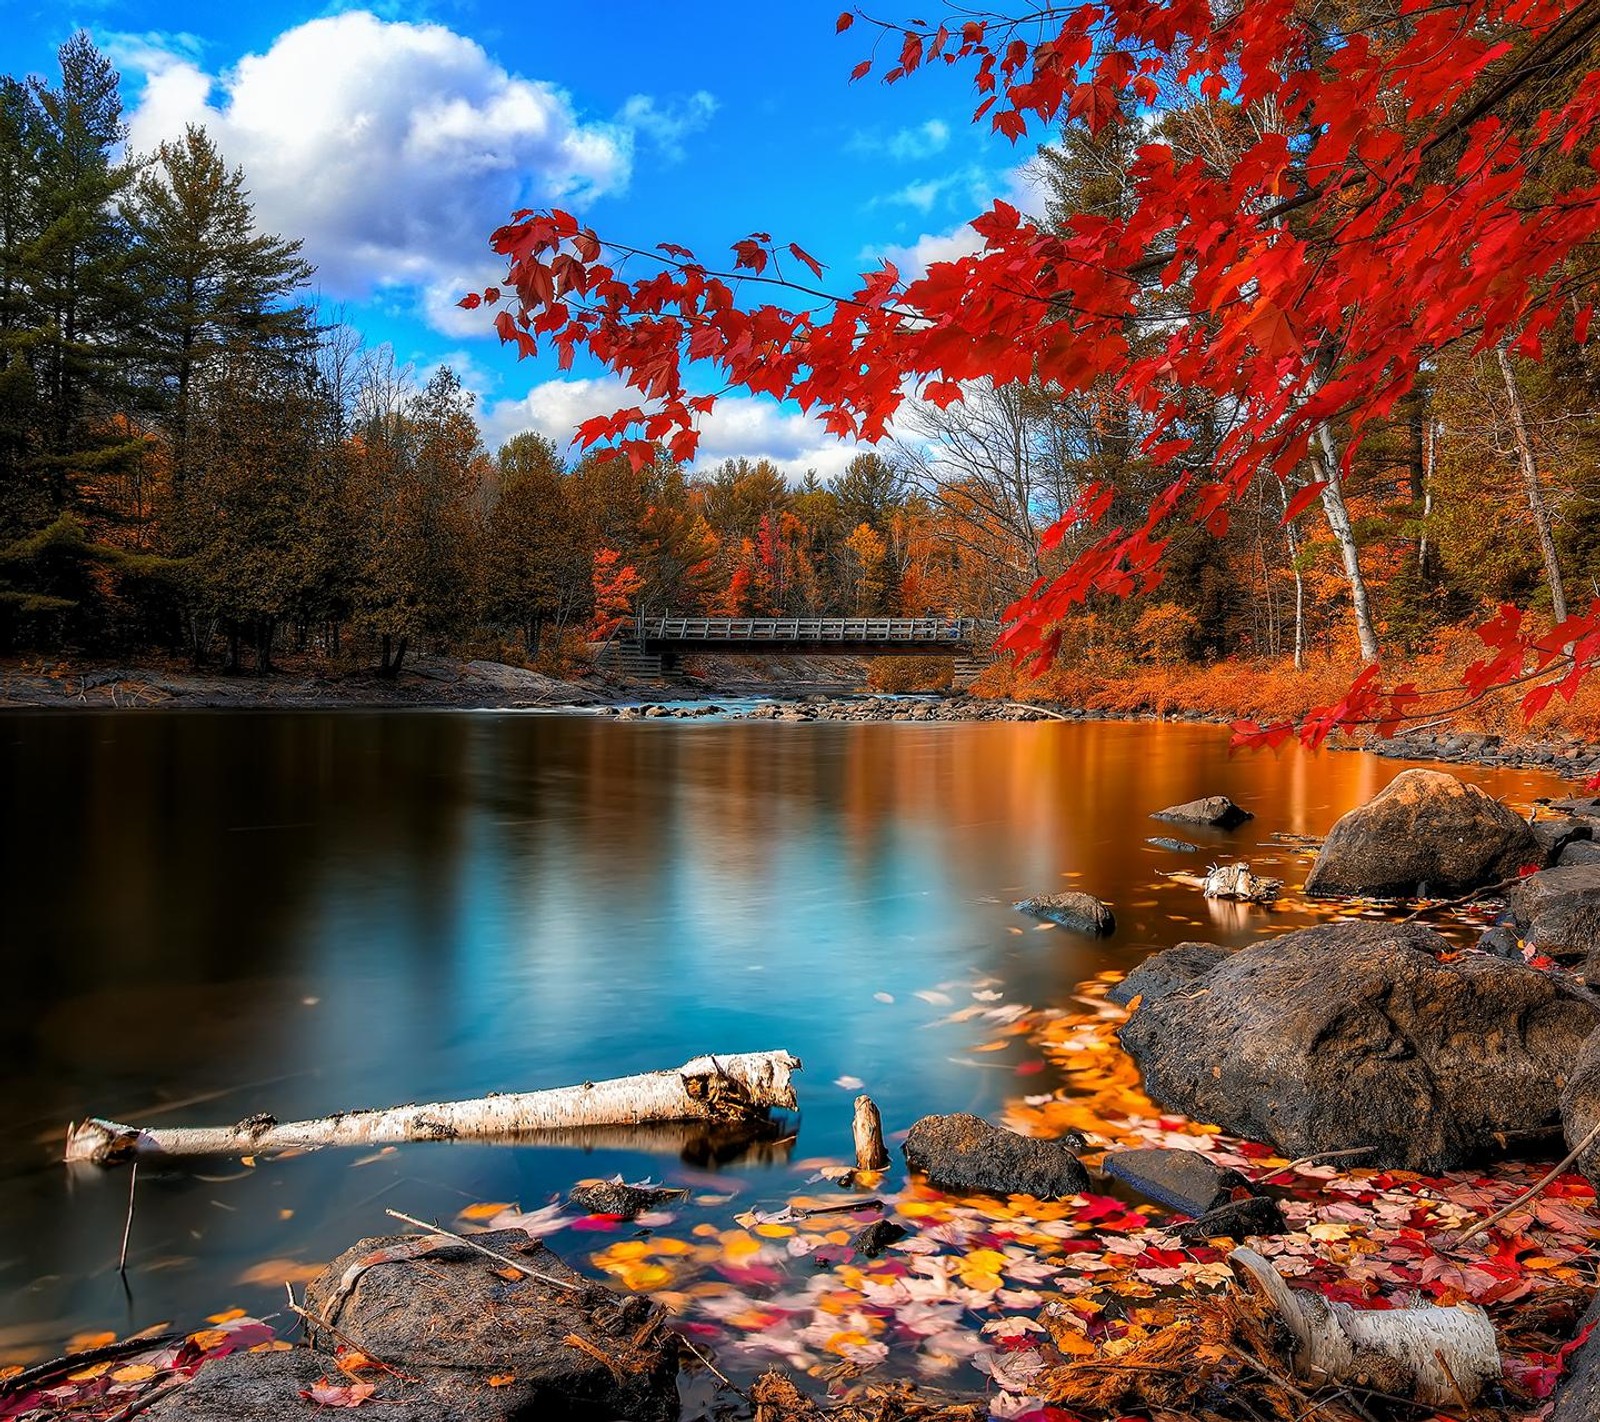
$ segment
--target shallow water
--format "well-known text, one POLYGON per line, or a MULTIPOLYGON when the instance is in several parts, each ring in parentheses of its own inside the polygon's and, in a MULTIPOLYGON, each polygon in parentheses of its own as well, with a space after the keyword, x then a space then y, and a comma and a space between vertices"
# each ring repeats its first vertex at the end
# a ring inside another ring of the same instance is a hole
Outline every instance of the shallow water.
MULTIPOLYGON (((579 1178, 621 1173, 739 1190, 729 1212, 787 1194, 810 1160, 847 1154, 852 1099, 863 1082, 894 1131, 928 1110, 989 1112, 1048 1078, 1018 1079, 1013 1050, 974 1054, 972 1028, 938 1023, 981 982, 1018 1004, 1065 1002, 1077 982, 1189 937, 1234 944, 1326 916, 1294 896, 1309 860, 1271 836, 1321 833, 1405 766, 1356 754, 1228 754, 1226 732, 1207 726, 1121 723, 935 724, 614 723, 593 717, 477 713, 140 714, 10 714, 0 724, 7 848, 0 858, 0 1032, 0 1364, 39 1356, 78 1332, 194 1321, 229 1304, 262 1313, 280 1305, 287 1263, 312 1264, 391 1224, 384 1206, 446 1221, 475 1200, 542 1205, 579 1178), (57 1162, 65 1122, 90 1114, 148 1124, 221 1124, 264 1110, 286 1119, 347 1108, 550 1086, 678 1064, 693 1054, 783 1047, 805 1060, 794 1146, 724 1161, 673 1135, 587 1148, 429 1145, 140 1173, 126 1290, 114 1267, 128 1198, 127 1173, 71 1172, 57 1162), (1290 881, 1288 902, 1272 911, 1211 903, 1163 874, 1226 856, 1290 881), (1070 886, 1113 902, 1119 930, 1106 942, 1036 925, 1010 908, 1014 899, 1070 886), (1170 803, 1220 791, 1257 814, 1233 834, 1164 825, 1146 816, 1170 803), (1154 834, 1190 839, 1203 852, 1181 856, 1143 843, 1154 834)), ((1532 772, 1461 770, 1516 805, 1560 787, 1532 772)))

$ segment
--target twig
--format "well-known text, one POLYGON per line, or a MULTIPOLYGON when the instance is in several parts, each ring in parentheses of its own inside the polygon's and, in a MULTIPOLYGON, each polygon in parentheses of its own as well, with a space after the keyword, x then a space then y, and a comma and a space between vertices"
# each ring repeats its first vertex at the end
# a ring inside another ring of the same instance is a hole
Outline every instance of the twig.
POLYGON ((401 1381, 424 1386, 422 1379, 384 1361, 353 1337, 327 1321, 316 1316, 302 1306, 294 1302, 291 1295, 288 1307, 314 1330, 323 1329, 347 1348, 360 1354, 382 1371, 401 1381))
POLYGON ((1399 921, 1402 923, 1411 922, 1425 914, 1439 910, 1466 905, 1482 898, 1491 896, 1520 882, 1523 876, 1519 875, 1487 885, 1482 886, 1465 895, 1452 899, 1427 902, 1399 921))
POLYGON ((1600 1137, 1600 1122, 1597 1122, 1587 1135, 1547 1174, 1508 1204, 1481 1221, 1452 1243, 1456 1249, 1485 1231, 1541 1193, 1574 1163, 1583 1152, 1600 1137))
POLYGON ((143 1337, 128 1338, 81 1352, 64 1355, 32 1366, 0 1382, 0 1398, 47 1381, 59 1375, 79 1370, 95 1363, 147 1351, 158 1350, 170 1344, 181 1341, 185 1335, 171 1331, 143 1337))
POLYGON ((747 1403, 751 1402, 749 1396, 735 1384, 703 1353, 686 1336, 678 1334, 679 1341, 717 1378, 729 1389, 747 1403))
POLYGON ((130 1173, 130 1184, 125 1225, 122 1237, 118 1268, 119 1275, 126 1276, 126 1261, 135 1205, 135 1190, 137 1178, 138 1161, 134 1160, 130 1173))
POLYGON ((1017 709, 1035 712, 1048 718, 1060 721, 1065 721, 1071 718, 1048 708, 1029 703, 1005 702, 1006 709, 1017 709))
POLYGON ((529 1268, 525 1260, 520 1262, 513 1258, 489 1249, 468 1238, 436 1225, 432 1225, 391 1208, 386 1208, 385 1213, 404 1222, 450 1239, 526 1276, 581 1295, 587 1293, 587 1285, 571 1282, 529 1268))
POLYGON ((882 1210, 886 1208, 884 1201, 875 1196, 862 1199, 845 1201, 835 1204, 799 1208, 794 1212, 798 1215, 805 1218, 826 1214, 870 1210, 882 1210))
POLYGON ((1276 1177, 1296 1170, 1301 1166, 1329 1160, 1353 1157, 1372 1153, 1379 1147, 1361 1147, 1316 1153, 1299 1158, 1262 1176, 1257 1183, 1264 1183, 1276 1177))

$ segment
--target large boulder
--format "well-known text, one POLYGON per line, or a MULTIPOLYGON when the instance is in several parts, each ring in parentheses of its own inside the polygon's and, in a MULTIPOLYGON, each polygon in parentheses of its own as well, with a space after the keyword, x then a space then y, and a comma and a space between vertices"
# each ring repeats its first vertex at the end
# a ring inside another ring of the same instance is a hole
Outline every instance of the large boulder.
POLYGON ((1441 771, 1412 769, 1403 772, 1370 802, 1344 815, 1331 830, 1306 880, 1305 891, 1313 896, 1450 897, 1514 877, 1523 867, 1545 863, 1544 851, 1525 821, 1480 788, 1441 771))
POLYGON ((1153 813, 1151 817, 1178 823, 1201 825, 1230 830, 1253 818, 1253 814, 1245 810, 1223 795, 1213 795, 1178 805, 1153 813))
POLYGON ((1563 865, 1527 876, 1507 890, 1507 908, 1521 938, 1537 952, 1562 960, 1585 959, 1585 976, 1593 980, 1595 969, 1600 969, 1600 864, 1563 865))
POLYGON ((1580 1045, 1600 1021, 1600 1001, 1579 986, 1521 964, 1474 953, 1446 964, 1449 942, 1421 925, 1342 922, 1294 932, 1238 951, 1186 986, 1142 1001, 1120 1037, 1143 1071, 1145 1089, 1163 1106, 1274 1146, 1288 1157, 1370 1146, 1372 1163, 1416 1169, 1448 1168, 1500 1143, 1501 1134, 1539 1128, 1556 1120, 1559 1096, 1580 1045))
POLYGON ((1017 910, 1079 932, 1095 936, 1109 935, 1115 929, 1115 917, 1110 907, 1099 899, 1086 893, 1069 891, 1038 896, 1017 902, 1014 906, 1017 910))
POLYGON ((912 1125, 903 1146, 906 1163, 936 1188, 960 1193, 1023 1194, 1042 1199, 1057 1199, 1080 1193, 1089 1187, 1088 1173, 1074 1154, 1062 1142, 1028 1137, 996 1127, 969 1113, 925 1116, 912 1125))
MULTIPOLYGON (((525 1267, 523 1276, 464 1245, 415 1235, 364 1239, 330 1263, 306 1289, 305 1307, 312 1315, 357 1340, 375 1356, 422 1377, 426 1383, 477 1396, 491 1390, 505 1416, 565 1422, 596 1422, 621 1417, 637 1422, 674 1422, 680 1413, 676 1391, 677 1351, 657 1306, 642 1296, 623 1296, 572 1271, 548 1248, 517 1229, 475 1235, 474 1242, 525 1267), (571 1337, 582 1338, 587 1347, 570 1344, 571 1337)), ((335 1338, 313 1329, 313 1344, 332 1350, 335 1338)))

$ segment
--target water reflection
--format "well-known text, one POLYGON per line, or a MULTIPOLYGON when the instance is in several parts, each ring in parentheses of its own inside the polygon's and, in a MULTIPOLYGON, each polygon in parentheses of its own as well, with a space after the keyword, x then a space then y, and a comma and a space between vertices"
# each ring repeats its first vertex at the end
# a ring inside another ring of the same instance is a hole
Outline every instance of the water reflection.
MULTIPOLYGON (((0 870, 0 1026, 7 1048, 0 1103, 0 1359, 51 1345, 79 1327, 129 1328, 226 1306, 272 1307, 279 1289, 245 1281, 264 1257, 313 1262, 386 1225, 382 1206, 449 1216, 474 1199, 518 1200, 531 1208, 585 1175, 712 1173, 754 1192, 785 1188, 787 1149, 608 1135, 536 1149, 433 1147, 142 1175, 129 1307, 113 1270, 126 1200, 124 1178, 70 1177, 53 1159, 65 1121, 85 1114, 210 1124, 266 1109, 285 1119, 348 1107, 529 1089, 676 1064, 699 1052, 786 1048, 805 1060, 798 1158, 844 1154, 855 1078, 874 1093, 892 1130, 928 1110, 995 1110, 1019 1084, 1012 1052, 975 1056, 970 1028, 940 1022, 987 978, 1013 1002, 1063 1001, 1082 978, 1189 937, 1236 943, 1315 918, 1295 897, 1306 863, 1272 834, 1318 834, 1404 767, 1362 756, 1285 751, 1232 758, 1214 727, 1104 724, 954 725, 617 724, 578 716, 146 714, 11 716, 0 722, 0 773, 9 824, 0 870), (1164 873, 1228 855, 1289 882, 1285 903, 1272 909, 1211 905, 1164 873), (1202 848, 1188 857, 1146 846, 1151 810, 1208 793, 1227 793, 1258 816, 1236 833, 1179 831, 1202 848), (1106 943, 1031 924, 1009 908, 1016 897, 1077 887, 1113 901, 1120 927, 1106 943)), ((1473 777, 1515 802, 1556 788, 1534 774, 1481 772, 1473 777)))

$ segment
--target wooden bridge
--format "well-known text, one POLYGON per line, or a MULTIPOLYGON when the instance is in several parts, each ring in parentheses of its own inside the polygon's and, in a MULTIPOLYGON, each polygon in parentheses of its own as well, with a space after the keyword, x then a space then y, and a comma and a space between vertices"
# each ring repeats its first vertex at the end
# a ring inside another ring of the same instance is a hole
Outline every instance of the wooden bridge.
POLYGON ((969 661, 988 657, 1001 624, 983 619, 924 617, 864 618, 720 618, 641 615, 636 619, 632 638, 618 639, 608 660, 632 672, 656 674, 676 667, 681 656, 702 653, 805 656, 845 655, 850 656, 942 655, 969 661))

